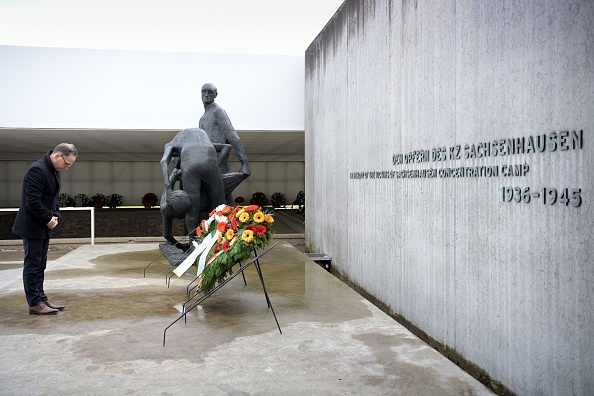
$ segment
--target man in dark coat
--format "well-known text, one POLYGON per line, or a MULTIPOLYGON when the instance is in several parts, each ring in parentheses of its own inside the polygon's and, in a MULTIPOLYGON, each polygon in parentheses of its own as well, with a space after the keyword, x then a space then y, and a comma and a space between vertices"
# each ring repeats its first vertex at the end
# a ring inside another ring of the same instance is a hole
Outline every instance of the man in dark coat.
POLYGON ((18 212, 12 229, 13 233, 22 237, 25 255, 24 259, 23 278, 24 288, 29 307, 29 313, 38 315, 55 314, 66 306, 51 303, 44 291, 43 287, 49 241, 60 220, 59 199, 61 183, 61 177, 60 172, 69 169, 76 160, 78 153, 74 145, 66 143, 61 143, 52 151, 47 152, 45 156, 30 166, 24 176, 20 208, 18 212))

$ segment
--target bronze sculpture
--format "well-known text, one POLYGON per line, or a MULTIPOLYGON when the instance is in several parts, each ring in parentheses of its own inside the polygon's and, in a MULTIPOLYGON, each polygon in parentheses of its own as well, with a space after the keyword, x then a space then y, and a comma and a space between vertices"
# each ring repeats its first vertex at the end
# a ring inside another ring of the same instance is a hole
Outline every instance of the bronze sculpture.
POLYGON ((180 219, 184 218, 187 231, 191 234, 200 222, 200 214, 206 212, 223 203, 233 205, 232 191, 246 178, 250 176, 249 166, 244 148, 224 109, 213 101, 218 94, 215 84, 207 83, 202 88, 202 96, 205 112, 200 121, 200 128, 190 128, 180 131, 164 148, 164 153, 160 163, 164 179, 165 187, 160 206, 163 223, 163 235, 169 243, 187 251, 191 245, 179 243, 172 234, 172 223, 174 218, 180 219), (232 148, 235 152, 241 164, 240 172, 229 172, 228 156, 232 148), (173 170, 169 173, 169 164, 173 164, 173 170), (179 189, 175 189, 177 180, 180 182, 179 189))

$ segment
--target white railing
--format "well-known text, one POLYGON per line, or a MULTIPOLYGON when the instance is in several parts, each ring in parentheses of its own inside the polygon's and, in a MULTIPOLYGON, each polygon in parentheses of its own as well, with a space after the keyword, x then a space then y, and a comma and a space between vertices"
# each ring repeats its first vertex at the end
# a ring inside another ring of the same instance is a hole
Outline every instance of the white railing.
MULTIPOLYGON (((60 208, 60 211, 70 211, 72 210, 77 211, 86 210, 90 211, 91 234, 91 245, 95 244, 95 207, 66 207, 64 208, 60 208)), ((17 212, 20 208, 0 208, 0 212, 17 212)))

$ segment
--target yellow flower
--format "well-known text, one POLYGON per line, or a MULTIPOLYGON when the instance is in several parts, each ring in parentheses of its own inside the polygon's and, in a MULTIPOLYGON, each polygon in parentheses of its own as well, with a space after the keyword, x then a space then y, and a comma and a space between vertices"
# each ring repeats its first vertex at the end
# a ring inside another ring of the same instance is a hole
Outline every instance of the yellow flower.
POLYGON ((222 234, 219 233, 217 240, 218 244, 221 244, 222 242, 222 234))
POLYGON ((274 223, 274 219, 272 215, 267 215, 266 218, 266 222, 270 223, 270 224, 274 223))
POLYGON ((236 218, 239 218, 244 212, 245 214, 245 210, 243 208, 241 209, 235 214, 236 218))
POLYGON ((240 222, 244 223, 250 220, 248 219, 250 218, 249 213, 248 213, 244 211, 244 213, 243 211, 239 217, 240 222))
POLYGON ((261 211, 257 211, 254 215, 254 221, 257 223, 261 223, 265 221, 266 217, 261 211))
POLYGON ((235 235, 234 230, 230 229, 228 230, 227 230, 226 234, 226 238, 228 241, 232 240, 235 235))
POLYGON ((242 234, 242 240, 247 243, 250 243, 253 239, 253 231, 249 230, 244 230, 242 234))

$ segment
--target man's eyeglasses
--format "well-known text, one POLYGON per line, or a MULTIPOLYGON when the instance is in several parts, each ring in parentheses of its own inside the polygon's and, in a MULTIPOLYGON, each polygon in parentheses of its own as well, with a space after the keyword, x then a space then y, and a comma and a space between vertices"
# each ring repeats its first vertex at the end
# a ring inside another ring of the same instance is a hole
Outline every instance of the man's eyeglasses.
POLYGON ((62 159, 67 167, 71 167, 72 165, 72 163, 69 163, 67 162, 62 154, 60 154, 62 159))

